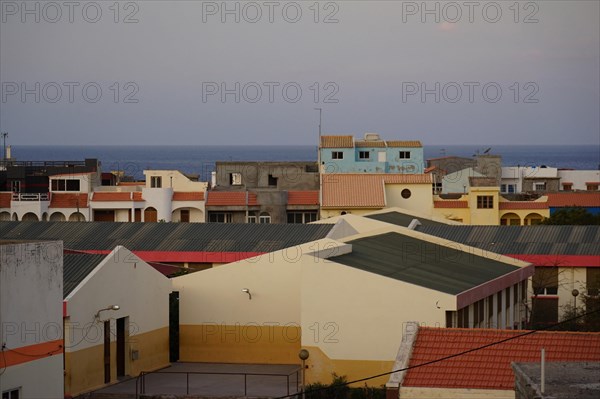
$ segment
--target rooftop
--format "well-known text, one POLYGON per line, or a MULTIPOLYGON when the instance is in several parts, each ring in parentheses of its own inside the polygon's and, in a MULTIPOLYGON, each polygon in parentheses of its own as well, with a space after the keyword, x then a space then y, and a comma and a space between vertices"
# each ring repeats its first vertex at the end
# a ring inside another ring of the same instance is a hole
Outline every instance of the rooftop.
POLYGON ((63 257, 63 298, 66 298, 102 261, 105 257, 105 255, 83 254, 65 253, 63 257))
POLYGON ((551 207, 573 207, 577 206, 584 207, 600 207, 600 192, 580 192, 566 193, 548 193, 548 205, 551 207))
MULTIPOLYGON (((418 220, 421 226, 426 225, 445 225, 448 223, 439 222, 428 218, 416 216, 410 214, 397 211, 393 211, 391 212, 379 213, 367 215, 365 216, 368 218, 404 227, 408 227, 413 220, 416 219, 418 220)), ((420 231, 420 225, 415 229, 420 231)))
POLYGON ((119 245, 126 247, 147 262, 229 262, 268 252, 277 250, 324 238, 332 228, 333 224, 248 224, 214 223, 161 223, 79 222, 0 222, 0 239, 17 240, 63 240, 65 250, 86 251, 90 253, 107 254, 119 245))
MULTIPOLYGON (((540 360, 541 349, 546 348, 546 362, 569 361, 598 361, 600 357, 600 333, 585 333, 540 331, 446 360, 408 370, 402 385, 410 387, 481 389, 514 390, 515 379, 510 362, 536 362, 540 360)), ((517 336, 525 331, 481 329, 464 329, 419 327, 408 366, 413 366, 439 359, 517 336)))
POLYGON ((352 252, 347 254, 329 258, 329 260, 376 274, 450 294, 455 295, 490 281, 511 272, 515 271, 520 268, 497 260, 479 256, 453 248, 393 232, 348 241, 352 246, 352 252))
POLYGON ((255 206, 258 205, 256 193, 245 191, 209 191, 205 194, 207 198, 205 206, 255 206))

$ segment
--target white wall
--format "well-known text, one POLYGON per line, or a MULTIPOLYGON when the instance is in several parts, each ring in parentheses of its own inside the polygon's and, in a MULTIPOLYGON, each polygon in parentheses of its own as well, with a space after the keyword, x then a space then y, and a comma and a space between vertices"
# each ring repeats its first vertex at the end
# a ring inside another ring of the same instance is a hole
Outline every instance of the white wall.
MULTIPOLYGON (((18 350, 33 345, 41 345, 62 339, 63 253, 62 241, 43 242, 0 245, 0 342, 5 343, 8 349, 18 350)), ((62 365, 63 354, 56 343, 57 353, 50 357, 38 359, 34 358, 24 363, 7 367, 0 379, 0 391, 22 387, 22 397, 31 398, 62 397, 64 392, 62 365)))
MULTIPOLYGON (((573 183, 572 190, 587 190, 586 182, 600 182, 600 171, 596 170, 559 170, 558 175, 561 179, 561 183, 565 182, 569 182, 573 183)), ((562 190, 562 183, 560 188, 562 190)))
POLYGON ((72 352, 102 344, 103 340, 102 327, 93 316, 100 310, 114 304, 121 306, 117 311, 102 311, 100 320, 129 317, 129 327, 130 335, 139 334, 168 326, 168 296, 171 291, 171 281, 125 248, 119 245, 66 298, 69 325, 66 336, 66 352, 72 352))

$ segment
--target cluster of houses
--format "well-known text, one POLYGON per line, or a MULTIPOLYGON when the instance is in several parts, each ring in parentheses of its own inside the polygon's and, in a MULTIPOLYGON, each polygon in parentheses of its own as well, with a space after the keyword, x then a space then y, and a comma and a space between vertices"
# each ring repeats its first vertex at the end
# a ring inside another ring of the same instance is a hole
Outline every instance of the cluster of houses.
POLYGON ((176 170, 144 170, 145 181, 126 181, 120 172, 102 172, 100 163, 93 158, 82 161, 22 162, 4 159, 0 174, 0 220, 27 221, 209 222, 226 223, 307 223, 349 213, 358 215, 392 207, 399 207, 428 215, 473 225, 530 225, 539 223, 558 209, 575 206, 585 207, 592 213, 600 213, 600 171, 564 170, 546 167, 502 167, 500 155, 483 154, 468 158, 450 156, 424 161, 422 144, 418 141, 382 140, 379 135, 367 133, 362 140, 349 136, 321 136, 317 162, 217 162, 210 182, 199 182, 197 176, 187 176, 176 170))
MULTIPOLYGON (((584 190, 573 184, 570 191, 505 190, 504 171, 496 157, 485 154, 454 170, 448 157, 425 164, 421 144, 415 141, 384 141, 372 133, 359 140, 349 136, 322 136, 318 162, 219 162, 210 184, 174 171, 145 171, 145 182, 124 182, 118 174, 102 173, 98 161, 22 165, 15 162, 0 173, 0 185, 10 188, 0 194, 0 382, 1 399, 73 397, 179 362, 300 365, 299 351, 308 351, 304 372, 305 383, 329 382, 333 372, 351 381, 379 375, 365 382, 370 386, 386 386, 387 398, 520 398, 522 389, 537 390, 529 371, 545 349, 547 363, 585 371, 600 364, 600 332, 527 331, 547 328, 574 314, 596 309, 600 301, 600 226, 535 226, 557 209, 583 204, 592 212, 600 211, 600 199, 592 184, 584 190)), ((586 388, 594 398, 600 388, 592 383, 586 388)))

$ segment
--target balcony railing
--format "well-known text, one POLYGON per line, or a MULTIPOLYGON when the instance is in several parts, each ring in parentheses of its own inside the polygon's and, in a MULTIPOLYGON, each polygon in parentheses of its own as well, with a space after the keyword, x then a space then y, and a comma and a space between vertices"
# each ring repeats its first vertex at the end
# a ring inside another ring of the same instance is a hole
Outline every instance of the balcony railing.
POLYGON ((50 193, 13 193, 12 196, 12 201, 50 201, 50 193))

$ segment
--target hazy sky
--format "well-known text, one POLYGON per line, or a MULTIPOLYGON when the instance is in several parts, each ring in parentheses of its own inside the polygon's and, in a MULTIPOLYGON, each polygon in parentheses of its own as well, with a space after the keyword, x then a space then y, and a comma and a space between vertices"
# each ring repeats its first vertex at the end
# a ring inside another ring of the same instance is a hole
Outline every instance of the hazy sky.
POLYGON ((378 132, 386 139, 418 139, 427 144, 600 144, 600 1, 500 1, 415 2, 407 1, 259 1, 255 2, 157 1, 0 1, 0 77, 2 91, 0 101, 0 131, 9 133, 9 144, 317 144, 318 112, 313 108, 323 108, 323 133, 362 135, 366 132, 378 132))

